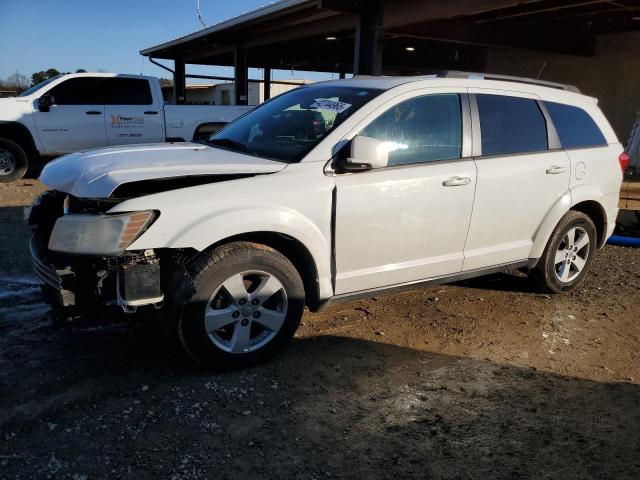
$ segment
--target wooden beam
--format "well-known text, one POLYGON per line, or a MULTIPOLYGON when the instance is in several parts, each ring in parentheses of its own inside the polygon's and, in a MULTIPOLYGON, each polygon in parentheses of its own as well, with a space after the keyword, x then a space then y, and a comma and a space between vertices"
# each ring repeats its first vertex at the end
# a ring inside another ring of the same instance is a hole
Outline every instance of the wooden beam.
POLYGON ((174 100, 176 104, 184 104, 186 101, 186 88, 185 67, 185 63, 177 60, 174 63, 174 73, 173 77, 174 83, 173 87, 174 91, 174 100))
POLYGON ((381 16, 382 12, 378 0, 371 0, 363 3, 356 31, 356 35, 354 53, 354 62, 355 70, 354 74, 358 75, 381 75, 382 69, 383 41, 383 32, 381 26, 381 16))
POLYGON ((242 46, 236 46, 234 54, 234 66, 235 88, 235 105, 248 105, 248 77, 247 54, 246 49, 242 46))
POLYGON ((270 99, 271 95, 271 69, 267 67, 264 68, 264 73, 263 98, 264 101, 270 99))

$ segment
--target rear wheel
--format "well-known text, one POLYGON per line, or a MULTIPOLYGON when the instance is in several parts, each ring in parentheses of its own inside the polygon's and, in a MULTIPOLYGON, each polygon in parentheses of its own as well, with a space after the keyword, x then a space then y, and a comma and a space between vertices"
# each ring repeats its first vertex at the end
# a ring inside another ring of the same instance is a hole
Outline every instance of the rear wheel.
POLYGON ((177 331, 181 346, 196 361, 207 366, 223 368, 245 366, 265 361, 278 351, 295 333, 304 309, 304 290, 302 281, 296 269, 287 258, 271 248, 254 243, 236 242, 218 248, 195 262, 192 271, 196 286, 196 292, 178 320, 177 331))
POLYGON ((572 290, 581 281, 591 265, 597 246, 597 232, 592 220, 582 212, 570 211, 561 220, 554 231, 538 264, 531 274, 542 288, 553 293, 562 293, 572 290))
POLYGON ((6 183, 16 181, 22 178, 25 174, 27 170, 28 160, 25 151, 16 143, 11 140, 4 138, 0 138, 0 183, 6 183))

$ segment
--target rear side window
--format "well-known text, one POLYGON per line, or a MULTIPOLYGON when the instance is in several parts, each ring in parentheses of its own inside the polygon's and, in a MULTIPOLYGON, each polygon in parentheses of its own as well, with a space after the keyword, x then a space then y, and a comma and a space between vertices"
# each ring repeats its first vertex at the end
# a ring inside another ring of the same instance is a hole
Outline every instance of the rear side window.
POLYGON ((99 90, 96 85, 94 77, 78 77, 76 78, 68 79, 52 88, 48 93, 54 97, 55 104, 60 105, 102 105, 102 97, 99 90))
POLYGON ((127 78, 108 78, 104 80, 105 100, 105 104, 110 105, 151 105, 153 102, 148 80, 143 79, 127 78))
POLYGON ((546 150, 548 146, 546 121, 536 101, 524 98, 494 95, 476 95, 479 112, 481 128, 482 155, 492 155, 531 152, 546 150))
POLYGON ((607 145, 606 139, 594 121, 587 112, 577 107, 568 105, 550 102, 543 102, 550 115, 559 137, 563 148, 580 148, 607 145))
POLYGON ((395 147, 389 154, 389 166, 401 165, 460 158, 462 141, 461 124, 461 107, 459 94, 435 94, 414 98, 396 105, 385 112, 365 128, 359 135, 371 137, 392 143, 395 147))

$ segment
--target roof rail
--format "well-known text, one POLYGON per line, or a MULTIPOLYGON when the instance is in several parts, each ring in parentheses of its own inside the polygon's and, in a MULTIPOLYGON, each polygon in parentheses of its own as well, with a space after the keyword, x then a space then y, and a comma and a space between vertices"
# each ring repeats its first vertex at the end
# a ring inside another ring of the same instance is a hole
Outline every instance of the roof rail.
POLYGON ((486 73, 481 73, 457 71, 439 71, 435 73, 435 76, 443 78, 466 78, 471 79, 475 78, 479 79, 507 81, 528 84, 544 86, 559 89, 576 93, 581 93, 579 89, 574 85, 564 84, 523 77, 505 75, 486 73))

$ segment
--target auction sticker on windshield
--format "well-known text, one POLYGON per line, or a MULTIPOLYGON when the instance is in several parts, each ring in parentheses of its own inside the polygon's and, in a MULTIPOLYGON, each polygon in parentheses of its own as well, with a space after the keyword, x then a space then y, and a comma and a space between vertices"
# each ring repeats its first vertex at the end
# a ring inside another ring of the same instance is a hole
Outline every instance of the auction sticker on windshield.
POLYGON ((352 106, 351 104, 329 99, 317 99, 310 107, 313 108, 323 110, 333 111, 338 113, 342 113, 352 106))

